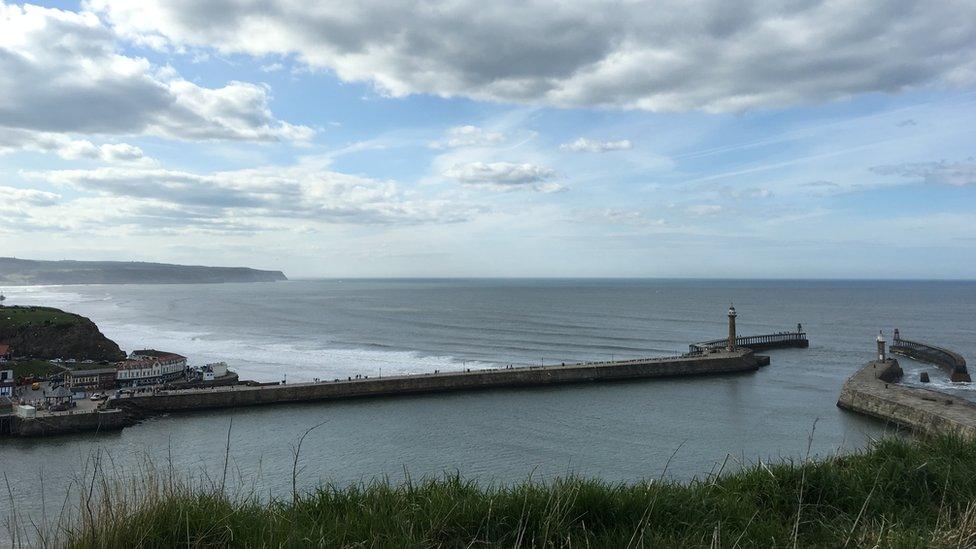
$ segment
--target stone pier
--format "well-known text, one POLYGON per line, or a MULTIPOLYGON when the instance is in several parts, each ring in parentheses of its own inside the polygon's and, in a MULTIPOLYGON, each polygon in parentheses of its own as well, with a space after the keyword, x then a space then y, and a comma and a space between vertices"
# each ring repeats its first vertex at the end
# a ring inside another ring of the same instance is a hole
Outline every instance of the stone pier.
POLYGON ((882 361, 873 361, 868 363, 844 383, 837 404, 840 408, 869 416, 928 435, 955 434, 971 440, 976 440, 976 405, 967 400, 931 390, 904 386, 897 383, 904 374, 896 359, 889 359, 882 361))
POLYGON ((768 362, 748 349, 739 349, 733 352, 721 351, 667 358, 531 367, 505 368, 330 381, 250 387, 246 386, 159 392, 151 395, 138 395, 113 401, 113 405, 136 415, 199 410, 204 409, 387 396, 481 390, 501 388, 549 386, 565 384, 616 381, 670 377, 728 374, 753 371, 768 362))

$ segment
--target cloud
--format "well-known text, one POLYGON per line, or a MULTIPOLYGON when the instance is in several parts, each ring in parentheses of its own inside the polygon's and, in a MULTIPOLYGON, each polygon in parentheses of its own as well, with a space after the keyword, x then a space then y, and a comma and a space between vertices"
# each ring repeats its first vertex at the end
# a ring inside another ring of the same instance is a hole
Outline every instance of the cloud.
POLYGON ((383 94, 399 96, 416 93, 564 107, 613 107, 665 111, 701 110, 719 112, 824 102, 865 93, 891 93, 922 86, 968 86, 976 79, 976 49, 971 22, 976 19, 976 4, 969 2, 842 2, 785 0, 732 2, 717 0, 664 0, 657 2, 560 2, 499 0, 486 9, 484 2, 465 0, 417 8, 413 2, 382 0, 343 3, 284 0, 205 2, 194 0, 89 0, 88 5, 108 20, 120 35, 157 48, 210 48, 223 54, 244 53, 256 56, 290 56, 312 68, 327 69, 346 82, 370 82, 383 94))
POLYGON ((609 141, 599 141, 581 137, 572 142, 560 145, 560 150, 580 152, 584 152, 601 153, 611 151, 624 150, 628 150, 632 148, 632 144, 629 140, 609 141))
POLYGON ((737 200, 747 200, 771 198, 773 197, 773 193, 769 188, 755 187, 742 188, 728 187, 727 186, 719 189, 720 194, 726 197, 737 200))
POLYGON ((697 216, 706 216, 717 215, 725 210, 724 206, 713 204, 701 204, 689 206, 685 209, 689 214, 697 216))
POLYGON ((115 164, 153 164, 154 160, 147 156, 139 147, 126 143, 109 143, 98 145, 83 139, 73 139, 65 134, 6 128, 0 127, 0 155, 16 151, 53 152, 63 158, 71 160, 90 159, 115 164))
POLYGON ((505 135, 500 132, 490 132, 476 126, 470 125, 464 125, 451 128, 448 130, 447 135, 444 139, 430 142, 428 146, 436 149, 491 145, 504 141, 505 135))
POLYGON ((658 227, 662 228, 668 226, 668 222, 664 219, 659 217, 655 218, 649 217, 646 211, 616 208, 603 208, 594 210, 583 210, 576 213, 572 220, 578 219, 581 217, 597 217, 605 219, 608 223, 619 225, 625 225, 641 227, 658 227))
POLYGON ((0 207, 5 206, 20 205, 43 206, 48 206, 56 204, 61 200, 61 196, 57 194, 34 189, 26 189, 4 186, 0 186, 0 207))
POLYGON ((926 183, 957 186, 964 186, 976 184, 976 163, 971 161, 963 162, 953 162, 941 161, 939 162, 923 162, 876 166, 869 169, 873 172, 880 175, 893 175, 911 179, 920 180, 926 183))
POLYGON ((842 187, 837 183, 831 181, 823 180, 817 180, 815 181, 811 181, 800 184, 800 187, 816 189, 834 189, 842 187))
POLYGON ((393 181, 383 181, 329 171, 313 160, 290 166, 276 166, 202 174, 176 170, 117 167, 105 167, 88 170, 23 171, 26 178, 95 193, 102 197, 128 199, 145 207, 132 214, 133 219, 169 211, 168 217, 188 220, 201 219, 215 220, 242 219, 253 221, 268 220, 306 220, 338 224, 385 224, 451 223, 465 220, 475 209, 455 204, 443 199, 414 197, 393 181))
POLYGON ((463 164, 457 164, 445 171, 443 175, 465 184, 476 185, 505 190, 528 188, 543 192, 556 192, 564 189, 563 187, 549 181, 557 177, 557 172, 550 168, 529 163, 489 162, 471 162, 463 164))
MULTIPOLYGON (((119 54, 113 32, 92 13, 64 11, 29 5, 19 6, 0 3, 0 98, 0 128, 41 132, 99 134, 150 134, 179 139, 226 139, 264 141, 310 139, 314 132, 309 128, 276 120, 269 108, 270 92, 264 85, 235 81, 218 88, 204 87, 184 79, 170 67, 155 67, 147 59, 119 54)), ((129 154, 113 148, 104 154, 129 154)))

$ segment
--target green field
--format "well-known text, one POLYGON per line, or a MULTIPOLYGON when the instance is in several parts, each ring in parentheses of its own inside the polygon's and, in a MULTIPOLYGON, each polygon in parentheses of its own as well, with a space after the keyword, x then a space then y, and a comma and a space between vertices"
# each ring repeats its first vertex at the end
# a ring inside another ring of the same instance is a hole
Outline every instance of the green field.
POLYGON ((46 377, 63 372, 64 368, 44 360, 36 360, 14 361, 9 361, 0 365, 0 369, 10 369, 14 371, 15 378, 28 377, 46 377))
POLYGON ((83 317, 56 309, 44 307, 14 307, 6 306, 0 308, 0 328, 11 327, 16 328, 31 325, 43 325, 47 324, 64 325, 75 324, 85 319, 83 317))
POLYGON ((310 547, 964 547, 974 547, 976 536, 976 444, 950 438, 915 441, 889 438, 853 455, 803 463, 756 464, 738 472, 680 483, 657 479, 635 484, 616 484, 577 478, 503 486, 483 486, 454 477, 397 485, 385 481, 343 488, 328 487, 269 503, 252 496, 227 496, 215 481, 192 485, 173 480, 173 473, 152 473, 134 490, 132 482, 107 491, 112 496, 86 511, 57 543, 73 547, 310 547))
POLYGON ((85 370, 111 367, 112 363, 105 362, 97 363, 67 362, 56 364, 46 360, 36 359, 22 360, 4 362, 0 369, 9 369, 14 371, 14 376, 18 378, 23 377, 47 377, 56 374, 62 373, 66 370, 85 370))

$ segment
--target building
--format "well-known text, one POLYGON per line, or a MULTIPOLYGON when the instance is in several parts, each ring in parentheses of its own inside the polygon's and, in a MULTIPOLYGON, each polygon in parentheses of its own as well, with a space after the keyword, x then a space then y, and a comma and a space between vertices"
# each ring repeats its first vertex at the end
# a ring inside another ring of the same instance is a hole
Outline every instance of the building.
POLYGON ((201 368, 202 380, 205 381, 212 381, 227 376, 228 372, 227 364, 223 362, 218 362, 205 365, 201 368))
POLYGON ((66 383, 69 388, 100 389, 98 390, 111 389, 115 389, 118 370, 114 367, 103 368, 82 370, 69 371, 66 375, 66 383))
POLYGON ((0 363, 7 362, 11 357, 11 350, 9 344, 0 344, 0 363))
POLYGON ((151 350, 133 351, 126 360, 117 364, 116 382, 119 387, 131 387, 153 385, 157 385, 185 378, 187 369, 186 358, 178 354, 151 350))
POLYGON ((67 409, 70 405, 72 398, 72 392, 64 386, 60 386, 49 392, 45 392, 44 397, 45 402, 49 409, 67 409))
POLYGON ((0 397, 12 397, 16 383, 13 370, 0 370, 0 397))

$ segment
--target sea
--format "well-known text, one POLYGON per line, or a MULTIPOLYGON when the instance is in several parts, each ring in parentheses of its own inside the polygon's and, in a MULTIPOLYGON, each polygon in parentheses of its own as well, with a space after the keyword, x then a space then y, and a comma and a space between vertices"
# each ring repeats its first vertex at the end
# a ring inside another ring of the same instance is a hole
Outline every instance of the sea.
MULTIPOLYGON (((811 459, 857 451, 876 438, 896 433, 889 425, 840 410, 835 404, 844 379, 873 357, 878 330, 947 347, 972 360, 976 355, 976 281, 924 281, 456 279, 332 279, 240 284, 3 287, 9 304, 55 306, 87 316, 126 351, 147 347, 183 354, 193 366, 223 360, 244 379, 287 382, 522 365, 674 355, 694 342, 723 337, 727 332, 726 310, 734 302, 740 336, 790 330, 802 323, 811 347, 768 351, 772 364, 749 374, 459 393, 232 409, 158 417, 118 432, 0 441, 0 468, 4 476, 0 513, 10 525, 50 524, 81 496, 97 462, 100 474, 119 479, 138 478, 149 463, 200 481, 208 479, 262 499, 290 497, 294 472, 299 490, 390 480, 396 482, 457 474, 488 486, 574 475, 616 483, 702 478, 755 463, 811 459), (304 439, 296 462, 299 437, 314 426, 304 439)), ((931 386, 976 399, 976 386, 949 383, 945 371, 902 358, 908 384, 916 384, 922 370, 931 373, 931 386)))

